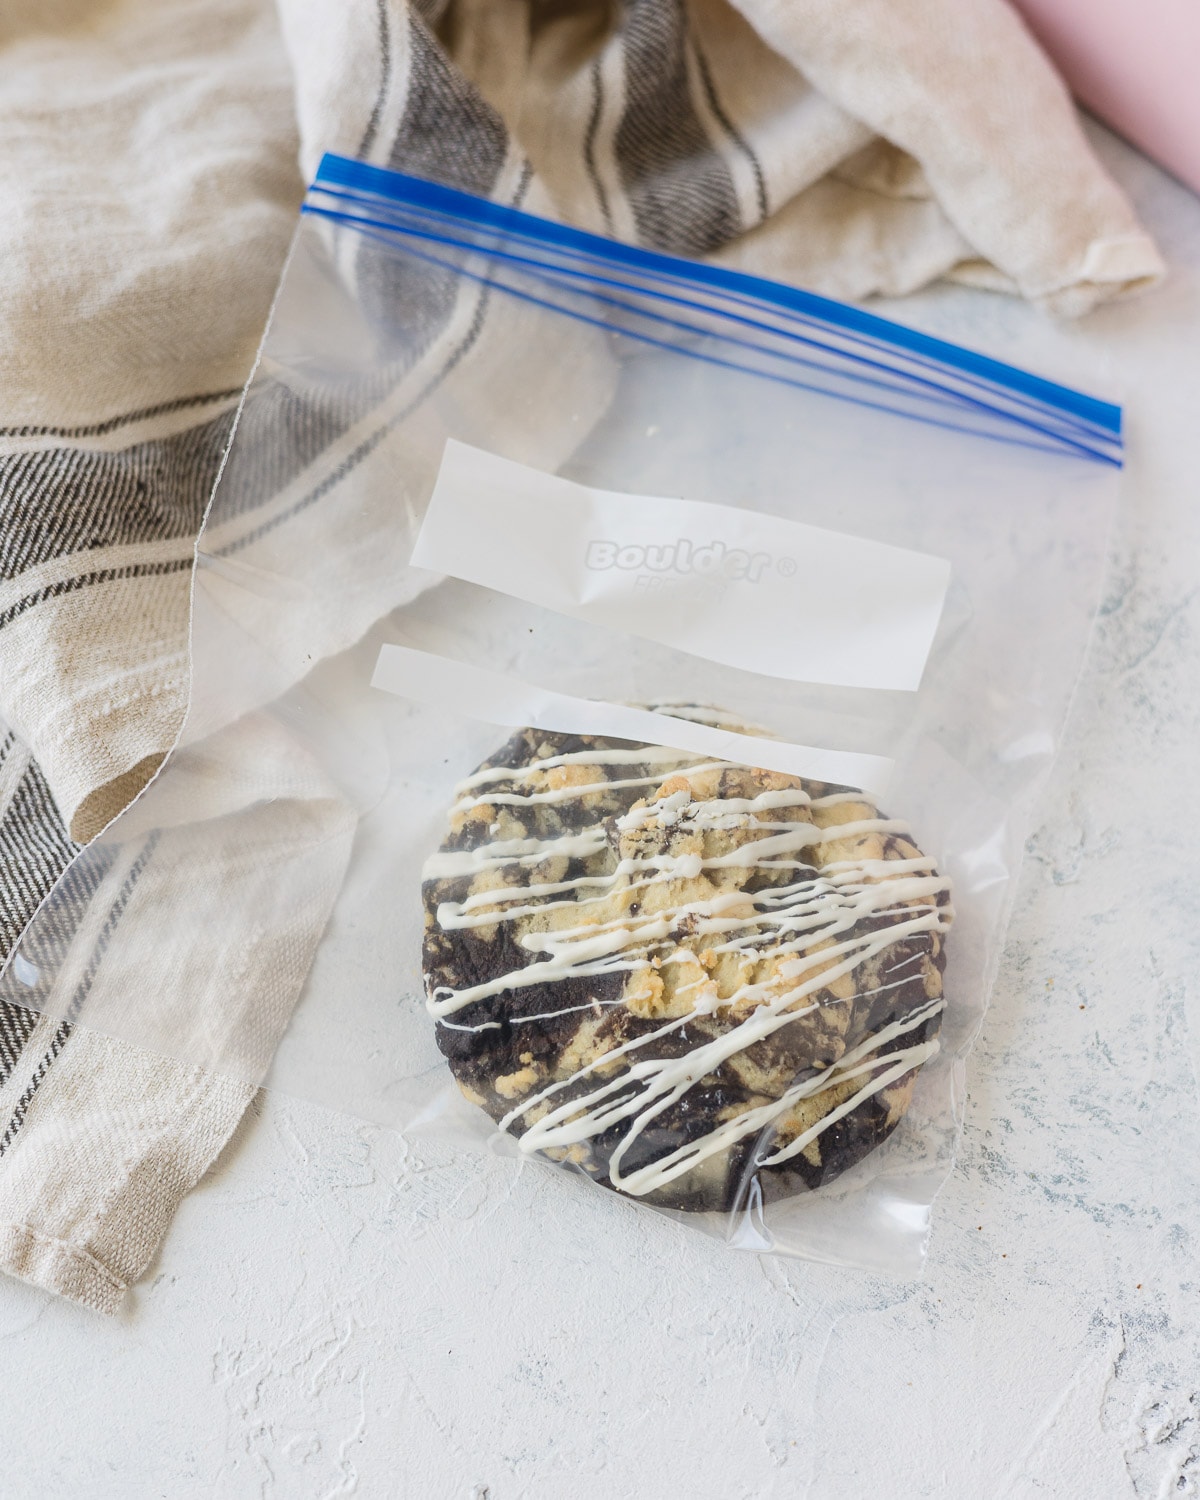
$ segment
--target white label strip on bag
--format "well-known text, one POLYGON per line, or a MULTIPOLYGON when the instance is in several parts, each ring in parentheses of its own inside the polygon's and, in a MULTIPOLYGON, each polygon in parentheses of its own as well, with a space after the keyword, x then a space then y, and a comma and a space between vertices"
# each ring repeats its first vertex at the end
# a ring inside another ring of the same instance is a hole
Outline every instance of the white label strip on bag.
POLYGON ((942 609, 951 567, 943 559, 733 506, 597 490, 449 440, 412 563, 587 621, 656 641, 721 664, 795 681, 851 687, 910 690, 918 688, 942 609))
POLYGON ((510 728, 532 727, 558 733, 596 735, 671 747, 706 757, 861 789, 878 797, 886 793, 894 763, 886 757, 806 746, 730 731, 659 712, 605 701, 580 698, 537 687, 507 675, 407 647, 384 644, 370 684, 398 696, 510 728))

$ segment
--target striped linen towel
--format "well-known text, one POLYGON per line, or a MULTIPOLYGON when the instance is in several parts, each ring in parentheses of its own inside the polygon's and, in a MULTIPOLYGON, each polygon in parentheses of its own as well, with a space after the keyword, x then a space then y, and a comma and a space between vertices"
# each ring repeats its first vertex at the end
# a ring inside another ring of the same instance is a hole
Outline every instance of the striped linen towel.
MULTIPOLYGON (((186 709, 188 593, 194 543, 282 265, 305 176, 326 149, 418 174, 665 250, 708 256, 847 297, 903 293, 944 275, 1022 294, 1068 314, 1157 279, 1162 263, 1121 194, 1093 158, 1063 88, 1003 0, 623 0, 423 0, 193 0, 69 0, 47 9, 24 0, 0 20, 0 623, 0 957, 4 956, 73 854, 127 804, 168 754, 186 709)), ((12 1004, 0 1004, 0 1268, 107 1312, 147 1266, 179 1200, 214 1160, 244 1112, 254 1087, 12 1004)), ((100 984, 121 953, 123 916, 152 899, 161 853, 151 843, 116 883, 70 891, 80 921, 104 899, 86 986, 100 984)), ((290 933, 288 963, 250 976, 283 1026, 336 890, 336 868, 290 933)), ((432 332, 428 363, 486 361, 487 337, 463 338, 448 325, 432 332)), ((330 420, 290 445, 316 475, 346 427, 330 420)), ((337 600, 355 592, 329 545, 330 651, 349 627, 337 600)), ((336 536, 336 498, 304 511, 303 546, 336 536)), ((214 849, 203 892, 220 912, 222 852, 214 849)), ((285 420, 267 398, 244 420, 285 420)), ((352 829, 338 825, 330 846, 343 858, 352 829)))

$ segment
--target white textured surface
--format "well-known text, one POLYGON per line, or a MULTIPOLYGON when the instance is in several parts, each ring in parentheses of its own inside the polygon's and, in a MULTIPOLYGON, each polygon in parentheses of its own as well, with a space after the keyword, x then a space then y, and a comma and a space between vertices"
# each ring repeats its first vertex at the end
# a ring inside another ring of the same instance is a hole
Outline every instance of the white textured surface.
MULTIPOLYGON (((1056 779, 1030 850, 1002 974, 973 1064, 961 1164, 939 1201, 927 1274, 915 1284, 738 1254, 598 1193, 568 1192, 506 1159, 419 1157, 394 1135, 273 1099, 183 1210, 158 1265, 120 1318, 109 1323, 11 1282, 0 1285, 0 1493, 5 1500, 377 1496, 422 1500, 733 1500, 1049 1496, 1057 1500, 1200 1496, 1200 1136, 1195 968, 1200 952, 1200 851, 1196 768, 1200 757, 1200 484, 1194 478, 1200 396, 1200 202, 1119 147, 1106 148, 1174 263, 1167 289, 1056 335, 1050 357, 1059 374, 1127 397, 1134 454, 1106 604, 1056 779)), ((1013 359, 1048 359, 1043 319, 1006 299, 944 290, 899 310, 903 316, 1013 359)))

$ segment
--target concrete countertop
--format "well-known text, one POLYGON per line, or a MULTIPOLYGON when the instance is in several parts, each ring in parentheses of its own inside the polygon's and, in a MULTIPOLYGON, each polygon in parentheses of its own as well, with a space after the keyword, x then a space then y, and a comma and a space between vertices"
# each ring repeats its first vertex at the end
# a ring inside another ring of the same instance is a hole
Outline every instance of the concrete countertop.
POLYGON ((915 1283, 737 1253, 601 1194, 547 1194, 545 1177, 508 1160, 417 1151, 393 1134, 275 1096, 264 1100, 215 1171, 185 1204, 156 1267, 111 1323, 16 1283, 0 1283, 0 1493, 5 1500, 381 1496, 420 1500, 734 1500, 1050 1496, 1057 1500, 1200 1496, 1200 1130, 1195 966, 1200 946, 1200 647, 1200 485, 1194 476, 1200 397, 1200 201, 1107 137, 1100 144, 1166 251, 1173 273, 1163 290, 1059 331, 1011 299, 943 288, 890 310, 906 320, 1127 401, 1132 456, 1104 606, 1060 762, 1030 843, 1003 968, 971 1067, 966 1133, 958 1167, 938 1202, 927 1272, 915 1283))

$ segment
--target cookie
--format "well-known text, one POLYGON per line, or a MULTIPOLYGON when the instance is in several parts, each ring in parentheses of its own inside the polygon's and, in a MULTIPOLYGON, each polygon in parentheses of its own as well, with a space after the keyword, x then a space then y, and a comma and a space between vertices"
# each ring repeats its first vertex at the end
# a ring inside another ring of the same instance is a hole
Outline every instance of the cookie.
POLYGON ((426 991, 439 1045, 464 1095, 522 1142, 616 1190, 667 1208, 723 1211, 826 1184, 885 1139, 907 1110, 919 1066, 935 1053, 943 1006, 944 936, 952 918, 948 883, 900 823, 885 817, 862 792, 642 744, 524 729, 457 788, 449 835, 424 871, 426 991))

